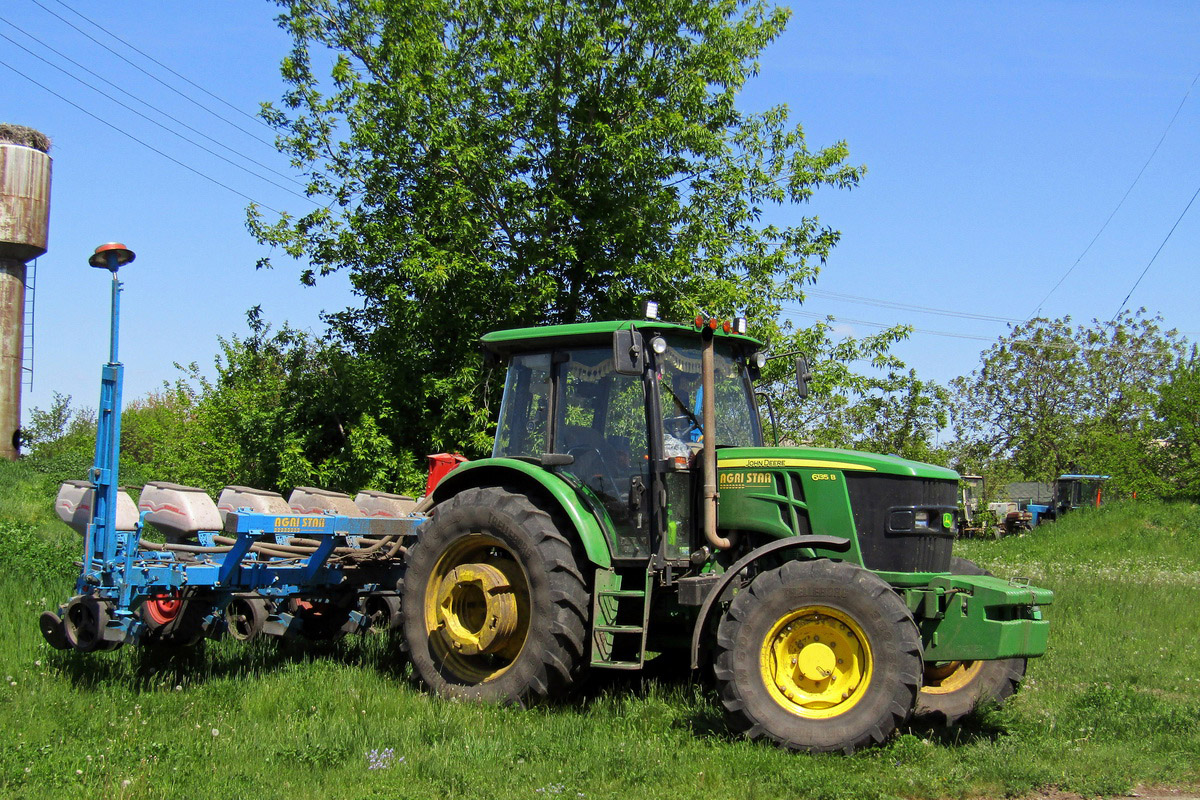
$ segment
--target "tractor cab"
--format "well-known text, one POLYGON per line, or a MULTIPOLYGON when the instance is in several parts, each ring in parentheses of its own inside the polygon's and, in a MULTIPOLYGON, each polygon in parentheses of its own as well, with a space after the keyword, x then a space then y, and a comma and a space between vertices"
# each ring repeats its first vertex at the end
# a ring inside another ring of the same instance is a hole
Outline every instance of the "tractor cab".
POLYGON ((981 501, 985 494, 985 477, 977 475, 961 475, 959 481, 959 501, 961 522, 958 533, 963 536, 977 536, 982 534, 983 527, 980 512, 981 501))
MULTIPOLYGON (((696 327, 650 320, 635 322, 603 322, 506 331, 483 337, 490 352, 509 361, 492 458, 524 459, 548 467, 570 483, 595 506, 602 506, 611 529, 605 531, 614 559, 645 559, 661 549, 667 560, 687 560, 694 524, 691 467, 704 446, 702 358, 702 336, 696 327)), ((763 345, 745 335, 708 330, 712 341, 716 446, 756 447, 763 443, 751 382, 752 357, 763 345)))
POLYGON ((1063 474, 1059 476, 1055 483, 1055 497, 1054 506, 1056 514, 1060 515, 1070 510, 1093 506, 1098 507, 1102 504, 1103 486, 1110 476, 1101 475, 1063 474))

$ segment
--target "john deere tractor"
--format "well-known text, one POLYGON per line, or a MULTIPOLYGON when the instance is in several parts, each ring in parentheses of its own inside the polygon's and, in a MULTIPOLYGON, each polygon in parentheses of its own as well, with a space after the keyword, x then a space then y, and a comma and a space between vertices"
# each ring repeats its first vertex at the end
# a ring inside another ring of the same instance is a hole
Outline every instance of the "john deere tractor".
POLYGON ((807 751, 846 751, 881 741, 916 712, 954 722, 984 700, 1003 701, 1021 682, 1027 658, 1043 654, 1049 627, 1040 610, 1053 599, 1049 591, 992 577, 951 553, 956 531, 958 475, 951 470, 889 456, 807 447, 765 447, 752 384, 763 365, 762 343, 746 335, 743 319, 728 324, 700 317, 690 326, 651 319, 552 326, 490 333, 482 341, 489 354, 508 366, 493 456, 458 466, 434 489, 432 519, 412 545, 403 582, 404 632, 419 679, 439 694, 524 703, 568 692, 588 669, 639 670, 650 655, 682 650, 695 668, 711 669, 730 727, 748 736, 807 751))
POLYGON ((482 344, 508 367, 493 455, 431 476, 429 496, 419 501, 382 492, 362 492, 357 498, 299 486, 288 500, 260 488, 228 486, 216 502, 202 489, 161 482, 146 483, 136 505, 119 485, 122 366, 117 357, 121 266, 134 260, 132 251, 116 242, 99 247, 88 263, 112 273, 111 357, 102 372, 96 459, 85 480, 64 483, 55 502, 58 514, 84 537, 75 595, 39 618, 48 644, 90 653, 127 645, 184 647, 206 636, 248 641, 262 635, 332 638, 350 632, 400 632, 420 681, 440 695, 524 704, 568 694, 589 669, 639 670, 650 655, 678 653, 714 677, 729 724, 740 733, 804 751, 848 751, 883 740, 915 712, 955 721, 984 700, 1002 700, 1016 689, 1028 659, 1046 650, 1049 591, 997 579, 951 555, 957 517, 957 473, 895 457, 803 447, 765 447, 752 384, 764 362, 761 343, 745 335, 745 325, 698 318, 690 326, 651 319, 553 326, 488 333, 482 344))

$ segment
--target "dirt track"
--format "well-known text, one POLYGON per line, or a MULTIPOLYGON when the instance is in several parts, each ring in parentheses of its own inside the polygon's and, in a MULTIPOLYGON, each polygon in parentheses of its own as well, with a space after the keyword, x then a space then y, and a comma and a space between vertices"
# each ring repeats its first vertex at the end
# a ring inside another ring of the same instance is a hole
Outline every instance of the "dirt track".
MULTIPOLYGON (((1185 787, 1181 788, 1161 787, 1146 787, 1138 786, 1130 795, 1113 796, 1113 800, 1200 800, 1200 787, 1185 787)), ((1028 800, 1085 800, 1087 796, 1074 793, 1054 790, 1041 792, 1028 796, 1028 800)))

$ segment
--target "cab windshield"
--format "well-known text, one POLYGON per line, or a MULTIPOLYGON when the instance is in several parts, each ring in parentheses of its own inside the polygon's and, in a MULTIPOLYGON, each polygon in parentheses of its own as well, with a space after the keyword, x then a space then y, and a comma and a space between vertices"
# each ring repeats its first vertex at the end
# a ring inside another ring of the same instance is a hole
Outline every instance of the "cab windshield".
MULTIPOLYGON (((665 435, 686 444, 703 442, 703 434, 701 421, 703 398, 701 379, 701 344, 692 338, 668 337, 666 351, 656 356, 656 378, 660 391, 665 435)), ((727 343, 717 340, 714 354, 715 392, 714 398, 717 446, 762 446, 762 436, 744 356, 727 343)), ((671 449, 672 443, 668 438, 665 449, 671 449)))

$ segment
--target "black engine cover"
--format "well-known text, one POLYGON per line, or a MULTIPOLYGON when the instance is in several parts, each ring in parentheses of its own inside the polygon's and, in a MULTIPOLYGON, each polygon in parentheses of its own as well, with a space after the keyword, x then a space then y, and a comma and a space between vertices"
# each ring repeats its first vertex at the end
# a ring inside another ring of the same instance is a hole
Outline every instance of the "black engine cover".
POLYGON ((953 523, 948 529, 943 523, 943 514, 950 513, 953 520, 957 515, 957 484, 952 481, 886 475, 846 472, 847 484, 865 567, 870 569, 900 572, 948 572, 955 531, 953 523), (929 522, 924 526, 912 524, 914 513, 922 510, 927 511, 929 522))

